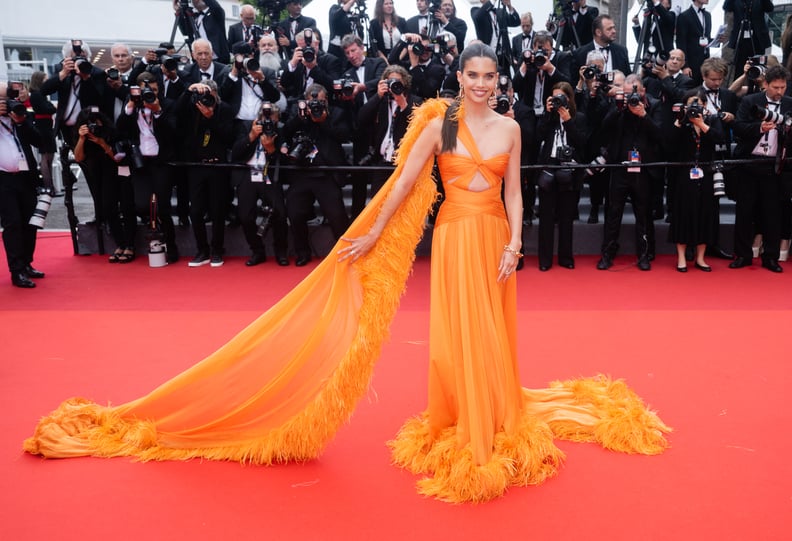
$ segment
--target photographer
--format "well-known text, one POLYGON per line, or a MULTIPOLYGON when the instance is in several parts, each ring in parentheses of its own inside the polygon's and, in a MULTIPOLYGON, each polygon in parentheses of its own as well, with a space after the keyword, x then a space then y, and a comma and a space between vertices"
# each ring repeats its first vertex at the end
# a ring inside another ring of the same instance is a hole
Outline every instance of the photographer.
POLYGON ((56 194, 55 190, 52 167, 54 155, 57 149, 53 124, 53 117, 57 109, 40 91, 42 85, 46 79, 46 74, 42 71, 36 71, 31 74, 29 93, 29 102, 34 114, 34 125, 41 137, 39 149, 41 174, 44 186, 53 196, 62 194, 56 194))
POLYGON ((106 81, 110 91, 106 94, 109 102, 105 110, 113 111, 113 121, 117 120, 122 110, 129 91, 129 82, 133 69, 134 58, 131 49, 127 44, 121 43, 117 43, 111 46, 111 56, 113 60, 113 66, 106 70, 107 77, 106 81))
POLYGON ((709 44, 712 40, 712 15, 703 8, 708 4, 710 0, 693 0, 690 6, 677 16, 676 33, 676 46, 684 52, 687 61, 686 68, 689 76, 693 78, 697 85, 702 84, 701 69, 702 64, 710 55, 709 44))
POLYGON ((686 92, 674 120, 669 149, 679 161, 696 163, 693 167, 679 167, 669 169, 669 186, 674 185, 673 209, 670 214, 669 240, 677 245, 677 272, 687 272, 686 248, 695 245, 695 268, 710 273, 711 268, 704 259, 706 247, 715 244, 717 236, 715 231, 717 207, 711 168, 697 165, 716 159, 716 147, 723 142, 723 128, 719 117, 708 113, 706 108, 707 94, 700 88, 686 92))
POLYGON ((594 51, 600 52, 606 60, 602 72, 620 71, 625 74, 631 73, 632 69, 627 48, 617 43, 617 29, 614 21, 609 15, 599 15, 592 22, 593 37, 591 42, 585 43, 573 52, 573 67, 571 73, 573 85, 577 83, 578 67, 585 65, 585 60, 589 52, 594 51))
MULTIPOLYGON (((344 36, 353 33, 353 30, 350 18, 350 10, 357 4, 359 0, 337 0, 337 4, 329 7, 329 23, 330 39, 327 52, 340 59, 344 57, 341 45, 341 41, 344 36)), ((362 39, 364 36, 357 36, 362 39)))
MULTIPOLYGON (((357 124, 367 131, 370 145, 368 154, 360 161, 360 165, 374 165, 391 164, 396 150, 407 129, 408 122, 414 108, 420 104, 421 99, 411 93, 411 76, 403 67, 396 65, 385 68, 376 93, 359 111, 357 124)), ((386 171, 368 174, 371 186, 370 197, 373 197, 382 186, 389 176, 386 171)))
POLYGON ((533 20, 531 12, 526 12, 521 15, 521 33, 516 35, 512 39, 513 65, 514 71, 518 70, 523 60, 523 52, 533 50, 533 41, 535 34, 533 30, 533 20))
POLYGON ((181 76, 183 69, 188 67, 189 57, 175 54, 173 43, 162 42, 156 49, 150 49, 140 58, 140 62, 135 65, 130 73, 129 80, 136 81, 141 72, 149 72, 157 79, 160 96, 175 100, 185 91, 184 80, 181 76))
POLYGON ((256 12, 254 7, 249 4, 241 4, 239 12, 240 22, 229 26, 227 43, 228 49, 233 51, 234 45, 240 42, 248 43, 252 48, 256 48, 259 40, 263 32, 263 28, 256 24, 256 12))
POLYGON ((456 16, 456 8, 453 0, 442 0, 439 4, 439 9, 435 9, 434 16, 439 25, 439 31, 452 34, 455 38, 458 50, 458 54, 463 51, 467 30, 467 24, 461 19, 456 16))
POLYGON ((758 55, 749 58, 745 64, 743 74, 736 78, 728 88, 736 94, 738 98, 764 90, 765 84, 764 74, 769 67, 781 65, 778 60, 774 55, 758 55))
POLYGON ((626 199, 631 198, 635 219, 636 247, 639 270, 650 271, 654 250, 654 227, 649 215, 650 176, 647 169, 641 166, 641 162, 652 162, 656 160, 657 150, 662 143, 662 114, 657 101, 646 95, 639 75, 631 74, 624 81, 625 97, 615 103, 602 123, 603 140, 607 142, 607 163, 623 164, 627 167, 612 169, 602 248, 602 256, 597 265, 597 270, 606 270, 611 267, 619 246, 618 241, 626 199))
POLYGON ((215 82, 218 87, 222 84, 229 71, 229 66, 219 61, 212 60, 213 56, 213 46, 208 40, 202 39, 197 39, 192 46, 192 51, 193 63, 188 64, 181 72, 184 86, 188 87, 193 84, 211 80, 215 82))
POLYGON ((236 187, 240 219, 245 238, 251 251, 251 256, 246 262, 246 266, 255 266, 266 261, 266 255, 263 236, 267 229, 266 225, 258 226, 259 200, 269 209, 269 214, 262 217, 272 228, 276 262, 281 266, 288 266, 288 228, 284 193, 273 164, 279 157, 277 150, 279 143, 278 125, 280 116, 278 106, 264 101, 254 122, 245 121, 238 127, 232 152, 232 161, 236 163, 248 164, 248 169, 233 169, 231 175, 232 186, 236 187))
POLYGON ((447 53, 445 34, 439 34, 435 40, 431 40, 427 37, 409 33, 404 35, 398 45, 392 50, 390 60, 391 65, 396 63, 395 58, 399 59, 398 64, 407 69, 412 77, 412 86, 414 94, 422 98, 427 99, 436 97, 446 76, 446 69, 438 57, 447 53), (435 53, 436 45, 438 54, 435 53), (442 42, 442 49, 439 47, 442 42))
POLYGON ((520 16, 511 4, 511 0, 503 0, 499 2, 503 7, 496 9, 491 0, 481 0, 481 6, 471 8, 471 15, 475 28, 477 39, 490 46, 497 52, 499 60, 498 65, 501 70, 508 70, 511 65, 512 54, 508 32, 508 27, 515 27, 520 26, 520 16))
MULTIPOLYGON (((558 264, 568 269, 574 269, 573 248, 573 228, 583 171, 572 169, 546 169, 539 174, 539 216, 538 255, 539 271, 548 271, 552 266, 555 224, 558 224, 558 264)), ((539 122, 537 129, 540 146, 537 163, 554 165, 579 162, 582 154, 579 150, 585 147, 587 133, 584 115, 576 111, 573 88, 566 81, 553 86, 552 95, 545 101, 546 113, 539 122)))
POLYGON ((307 29, 296 34, 297 46, 294 50, 291 57, 284 70, 281 78, 281 82, 289 104, 293 104, 297 100, 303 97, 307 88, 314 84, 319 84, 326 88, 332 88, 333 82, 341 76, 342 70, 342 63, 340 59, 329 53, 324 53, 319 46, 319 41, 313 30, 307 29))
POLYGON ((294 113, 285 124, 283 132, 285 144, 281 146, 281 152, 296 164, 305 165, 305 169, 292 176, 286 197, 287 212, 293 235, 297 266, 303 266, 311 261, 308 221, 314 216, 314 201, 318 201, 325 219, 330 225, 333 235, 337 240, 344 232, 349 222, 342 195, 340 175, 313 170, 310 165, 345 165, 345 155, 341 144, 350 138, 351 127, 344 112, 339 108, 329 106, 327 92, 323 86, 314 84, 306 90, 305 101, 298 102, 294 113))
POLYGON ((757 54, 762 54, 772 45, 765 15, 774 11, 774 5, 772 0, 725 0, 723 6, 724 12, 733 14, 733 23, 727 47, 734 49, 735 53, 734 62, 734 76, 738 78, 743 72, 743 67, 746 59, 757 54))
POLYGON ((180 30, 188 43, 196 42, 200 39, 207 40, 211 45, 211 59, 215 59, 225 65, 228 61, 230 56, 228 43, 226 38, 225 11, 217 0, 193 0, 191 8, 189 0, 173 0, 173 6, 180 30))
POLYGON ((398 16, 396 13, 393 0, 376 0, 374 11, 374 18, 370 21, 369 30, 369 35, 373 46, 376 46, 377 56, 386 61, 391 51, 399 41, 402 35, 407 34, 407 27, 406 20, 398 16))
POLYGON ((557 29, 553 36, 558 42, 559 48, 566 50, 574 50, 591 42, 593 38, 592 30, 593 22, 599 15, 599 11, 597 7, 588 7, 586 0, 562 0, 562 19, 561 23, 556 25, 557 29), (559 42, 558 33, 563 32, 559 42))
POLYGON ((644 52, 652 47, 659 54, 667 54, 673 47, 674 34, 676 23, 676 14, 672 9, 670 0, 646 0, 642 10, 643 22, 637 14, 632 18, 633 30, 636 41, 640 41, 642 25, 647 25, 643 43, 644 52))
POLYGON ((107 77, 105 72, 91 64, 89 60, 91 53, 90 46, 81 40, 70 40, 65 43, 63 47, 64 62, 55 66, 55 74, 45 81, 41 87, 41 94, 46 95, 57 93, 57 110, 54 131, 61 134, 66 144, 72 149, 77 139, 75 123, 77 116, 82 109, 89 106, 96 106, 102 108, 105 114, 113 112, 106 110, 108 87, 105 81, 107 77))
MULTIPOLYGON (((257 119, 263 102, 278 103, 281 99, 281 94, 277 87, 277 72, 265 67, 261 67, 254 51, 247 42, 238 42, 233 47, 234 60, 231 65, 230 72, 219 87, 222 100, 231 106, 236 121, 252 121, 257 119)), ((281 105, 285 105, 285 99, 281 105)))
POLYGON ((301 15, 302 5, 302 0, 286 0, 286 9, 288 13, 288 17, 277 24, 278 36, 277 40, 280 47, 285 56, 292 54, 294 49, 299 46, 296 41, 296 36, 302 31, 309 28, 316 29, 317 25, 315 19, 301 15))
POLYGON ((113 147, 116 142, 114 125, 111 119, 94 106, 81 110, 77 118, 78 140, 74 149, 75 160, 79 163, 90 185, 95 186, 99 204, 102 220, 97 219, 99 226, 97 235, 103 234, 103 226, 106 222, 117 249, 110 258, 111 263, 128 263, 135 259, 135 231, 137 223, 132 183, 129 176, 119 177, 115 151, 113 147))
MULTIPOLYGON (((182 144, 182 158, 189 162, 201 162, 207 164, 226 163, 228 150, 233 144, 233 112, 230 106, 219 99, 216 83, 210 79, 202 83, 193 83, 179 99, 177 105, 181 126, 188 126, 182 144)), ((187 174, 190 192, 190 216, 198 254, 188 263, 191 268, 211 263, 212 268, 223 266, 225 221, 228 199, 229 181, 226 169, 193 165, 188 167, 187 174), (204 218, 207 212, 212 223, 212 237, 210 250, 204 218)))
POLYGON ((10 89, 8 83, 0 81, 0 225, 3 229, 2 237, 12 284, 21 288, 34 288, 36 285, 31 278, 43 278, 45 274, 32 267, 36 238, 36 228, 29 221, 36 207, 37 166, 31 145, 39 147, 41 140, 40 135, 34 127, 22 104, 16 100, 14 93, 18 89, 10 89))
POLYGON ((740 174, 736 179, 735 193, 736 199, 735 224, 735 260, 730 263, 729 268, 740 268, 752 265, 752 241, 755 230, 754 224, 755 208, 759 208, 757 229, 763 234, 762 266, 773 272, 783 272, 779 264, 781 229, 782 178, 774 163, 787 143, 789 127, 788 119, 792 112, 792 98, 785 96, 790 73, 780 65, 768 69, 765 75, 766 91, 745 96, 741 101, 734 124, 734 131, 738 141, 735 151, 735 158, 765 158, 740 167, 740 174))
POLYGON ((408 33, 428 36, 433 37, 437 31, 437 25, 429 10, 430 6, 431 0, 416 0, 416 7, 418 14, 408 19, 406 29, 408 33))
MULTIPOLYGON (((159 84, 153 74, 145 72, 137 76, 136 86, 130 88, 130 97, 116 123, 119 139, 124 142, 123 149, 129 159, 126 164, 131 174, 124 176, 119 169, 119 185, 131 181, 134 191, 134 206, 140 215, 147 216, 151 209, 150 203, 152 194, 156 194, 159 219, 167 250, 166 256, 168 263, 175 263, 179 257, 175 236, 171 205, 172 183, 168 162, 176 159, 176 131, 175 102, 164 97, 160 97, 159 84)), ((111 258, 123 262, 124 254, 117 251, 111 258)), ((148 223, 158 217, 149 216, 148 223)), ((125 216, 128 212, 122 209, 125 216)))

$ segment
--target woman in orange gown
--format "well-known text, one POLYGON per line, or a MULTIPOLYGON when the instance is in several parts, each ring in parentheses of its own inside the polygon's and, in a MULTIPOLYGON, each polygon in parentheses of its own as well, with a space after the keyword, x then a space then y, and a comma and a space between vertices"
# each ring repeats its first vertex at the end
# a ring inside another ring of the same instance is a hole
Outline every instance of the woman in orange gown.
POLYGON ((602 377, 554 383, 548 390, 521 389, 517 366, 516 327, 516 277, 512 275, 519 258, 522 208, 519 185, 520 133, 516 123, 492 112, 486 104, 497 82, 496 59, 491 47, 473 43, 462 53, 458 77, 465 96, 451 104, 433 99, 416 111, 400 149, 396 171, 326 259, 293 291, 215 353, 140 399, 115 407, 99 405, 83 398, 70 398, 39 423, 33 436, 24 442, 24 451, 46 457, 99 456, 131 456, 146 460, 185 460, 196 457, 264 464, 312 459, 318 456, 364 394, 414 259, 414 249, 437 193, 430 174, 436 155, 447 192, 432 237, 430 384, 427 412, 407 422, 391 444, 395 463, 425 477, 419 483, 419 492, 452 502, 482 502, 501 495, 509 486, 536 484, 555 473, 563 457, 552 438, 598 442, 610 449, 651 454, 664 450, 668 429, 623 382, 602 377))

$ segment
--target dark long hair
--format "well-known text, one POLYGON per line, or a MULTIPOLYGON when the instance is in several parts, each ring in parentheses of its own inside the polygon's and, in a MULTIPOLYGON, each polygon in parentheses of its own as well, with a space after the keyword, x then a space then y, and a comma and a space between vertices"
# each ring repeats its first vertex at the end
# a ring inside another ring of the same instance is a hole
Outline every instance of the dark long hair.
MULTIPOLYGON (((458 114, 461 103, 461 99, 459 97, 447 108, 441 130, 441 139, 442 143, 441 152, 446 152, 453 151, 456 147, 456 143, 458 131, 458 114)), ((498 62, 496 52, 489 46, 480 42, 476 42, 466 46, 459 58, 459 71, 463 72, 468 61, 472 58, 487 58, 492 60, 497 67, 498 62)))

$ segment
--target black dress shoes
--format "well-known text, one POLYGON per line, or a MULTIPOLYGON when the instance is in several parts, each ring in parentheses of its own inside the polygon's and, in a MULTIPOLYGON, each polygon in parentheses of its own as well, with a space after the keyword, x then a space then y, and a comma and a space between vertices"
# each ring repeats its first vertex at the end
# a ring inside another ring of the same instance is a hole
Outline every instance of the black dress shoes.
POLYGON ((651 270, 651 265, 650 260, 648 256, 645 256, 638 259, 637 265, 638 269, 642 271, 647 271, 651 270))
POLYGON ((12 284, 17 287, 24 288, 35 288, 36 284, 31 280, 28 277, 25 272, 19 272, 17 273, 12 273, 11 278, 12 284))
POLYGON ((779 273, 783 272, 783 268, 779 264, 777 260, 771 259, 762 261, 762 267, 763 267, 775 273, 779 273))
POLYGON ((749 258, 738 256, 729 264, 729 268, 736 269, 751 266, 753 261, 749 258))
POLYGON ((613 266, 613 260, 610 255, 603 254, 596 267, 599 270, 606 270, 613 266))
POLYGON ((306 265, 311 261, 311 257, 309 256, 298 256, 295 263, 297 267, 301 267, 306 265))
POLYGON ((249 267, 255 266, 265 262, 266 260, 266 255, 262 253, 253 253, 251 257, 246 261, 245 265, 249 267))
POLYGON ((276 256, 276 260, 278 265, 281 266, 289 266, 289 261, 287 257, 282 255, 280 256, 276 256))
POLYGON ((29 265, 25 268, 24 273, 30 278, 41 279, 45 277, 45 273, 38 270, 29 265))
POLYGON ((539 269, 541 272, 545 272, 549 270, 550 268, 550 266, 548 265, 539 265, 539 269))
POLYGON ((721 259, 732 260, 734 259, 734 255, 728 252, 717 246, 713 246, 711 247, 707 247, 705 253, 707 256, 719 258, 721 259))
POLYGON ((712 268, 710 266, 706 265, 701 265, 697 263, 695 263, 695 268, 696 268, 701 271, 706 272, 711 272, 712 270, 712 268))
POLYGON ((570 270, 575 268, 575 266, 574 262, 562 262, 564 263, 559 263, 560 266, 570 270))

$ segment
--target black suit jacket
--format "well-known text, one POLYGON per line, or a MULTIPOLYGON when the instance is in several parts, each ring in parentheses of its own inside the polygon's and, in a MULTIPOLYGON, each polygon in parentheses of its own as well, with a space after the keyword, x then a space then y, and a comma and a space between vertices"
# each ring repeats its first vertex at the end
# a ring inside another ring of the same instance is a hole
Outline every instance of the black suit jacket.
MULTIPOLYGON (((187 65, 182 71, 179 78, 183 80, 185 88, 191 85, 202 81, 201 70, 195 62, 187 65)), ((215 61, 213 62, 214 68, 212 78, 217 84, 219 89, 230 71, 230 67, 226 64, 215 61)))
MULTIPOLYGON (((372 42, 376 44, 376 47, 386 58, 392 49, 386 49, 383 36, 383 28, 379 20, 375 19, 372 19, 369 28, 369 34, 372 42)), ((397 24, 397 28, 402 36, 407 31, 407 23, 405 19, 400 18, 397 24)))
MULTIPOLYGON (((212 44, 213 51, 219 61, 223 63, 228 63, 230 56, 230 51, 226 37, 225 14, 224 10, 217 0, 205 0, 207 8, 207 15, 201 17, 201 23, 205 29, 207 38, 212 44)), ((201 36, 194 36, 197 38, 201 36)))
MULTIPOLYGON (((645 19, 640 21, 643 24, 648 24, 647 31, 644 37, 644 52, 650 44, 653 44, 658 52, 668 52, 673 49, 676 20, 676 16, 675 12, 667 10, 661 3, 656 6, 653 6, 653 12, 657 17, 657 23, 653 32, 650 32, 651 28, 651 22, 645 19)), ((640 39, 641 26, 633 26, 636 42, 640 39)))
MULTIPOLYGON (((81 80, 79 84, 78 95, 81 107, 96 106, 109 118, 113 118, 112 102, 110 89, 106 82, 106 73, 94 66, 88 80, 81 80)), ((56 93, 58 98, 56 118, 54 129, 56 134, 60 131, 69 112, 67 108, 72 89, 73 80, 79 76, 72 73, 61 81, 58 74, 62 68, 61 64, 57 64, 54 69, 55 74, 48 79, 42 84, 41 91, 42 95, 50 95, 56 93)), ((70 145, 75 141, 68 141, 70 145)))
MULTIPOLYGON (((477 38, 487 44, 491 43, 493 36, 493 27, 490 12, 495 9, 491 1, 489 0, 480 7, 472 7, 471 14, 474 24, 477 38)), ((496 17, 501 35, 501 41, 499 44, 501 49, 500 53, 507 59, 511 58, 511 48, 508 33, 508 27, 513 27, 520 26, 520 17, 516 10, 509 11, 505 8, 501 8, 496 10, 496 17)))
POLYGON ((770 13, 775 9, 772 0, 725 0, 723 7, 725 12, 733 12, 734 16, 733 21, 733 25, 728 44, 729 48, 737 48, 738 42, 743 37, 740 33, 741 29, 741 22, 747 19, 748 13, 746 9, 746 4, 750 3, 751 12, 750 23, 753 31, 752 38, 757 54, 763 54, 764 50, 771 46, 771 42, 768 27, 765 18, 765 13, 770 13))
MULTIPOLYGON (((175 159, 177 138, 176 131, 176 122, 175 102, 166 98, 160 98, 161 113, 159 117, 153 117, 152 123, 154 135, 159 146, 157 161, 161 163, 166 163, 171 160, 175 159)), ((138 123, 138 112, 136 108, 131 115, 126 115, 126 108, 124 108, 116 122, 117 134, 120 139, 127 139, 139 144, 140 138, 140 131, 138 123)))
POLYGON ((426 99, 437 97, 438 92, 441 88, 446 75, 445 67, 433 57, 427 65, 420 64, 414 67, 407 67, 412 79, 412 92, 419 97, 426 99))
MULTIPOLYGON (((386 67, 386 63, 380 58, 368 57, 364 59, 364 81, 359 81, 357 73, 357 69, 348 64, 343 74, 343 78, 348 78, 356 82, 363 82, 366 86, 366 96, 368 100, 376 94, 377 87, 382 74, 386 67)), ((357 111, 363 104, 363 96, 358 94, 355 101, 357 111)))
POLYGON ((407 20, 406 24, 407 32, 412 33, 418 34, 427 33, 422 31, 422 26, 426 25, 428 21, 433 21, 431 15, 424 16, 416 15, 407 20))
POLYGON ((535 33, 533 30, 530 35, 530 41, 525 44, 525 48, 523 43, 525 36, 523 33, 516 35, 512 38, 511 47, 513 64, 516 70, 522 61, 522 52, 527 49, 532 49, 535 33))
MULTIPOLYGON (((533 106, 534 96, 538 79, 539 70, 532 66, 528 66, 524 76, 518 71, 513 80, 513 87, 515 91, 519 96, 521 101, 531 109, 533 106)), ((545 78, 542 90, 542 103, 552 94, 552 89, 554 85, 560 82, 569 82, 569 77, 557 66, 553 74, 545 78)), ((565 52, 563 53, 556 53, 555 56, 563 55, 567 60, 569 57, 569 53, 565 52)))
MULTIPOLYGON (((608 163, 620 163, 628 159, 628 150, 637 149, 640 154, 641 162, 650 162, 655 161, 659 158, 662 141, 662 113, 659 101, 647 96, 646 100, 647 106, 647 114, 643 117, 639 117, 628 111, 626 107, 620 111, 614 106, 602 121, 602 132, 604 139, 607 143, 608 155, 607 159, 608 163)), ((648 171, 652 175, 652 170, 642 168, 642 172, 648 171)))
MULTIPOLYGON (((278 27, 283 34, 290 39, 289 52, 289 57, 291 53, 297 46, 296 42, 291 37, 291 25, 292 19, 287 17, 286 19, 278 23, 278 27)), ((301 15, 295 19, 297 23, 295 34, 307 28, 316 29, 317 25, 315 19, 301 15)))
POLYGON ((585 45, 593 40, 593 21, 600 14, 597 7, 588 7, 585 14, 578 14, 577 18, 574 22, 574 29, 560 24, 554 36, 559 47, 566 49, 573 49, 585 45), (562 33, 560 41, 558 38, 558 33, 562 33), (575 35, 580 42, 576 42, 575 35))
MULTIPOLYGON (((762 121, 755 116, 753 112, 755 107, 766 109, 769 105, 764 91, 744 96, 738 108, 733 128, 737 141, 735 152, 735 158, 750 158, 753 150, 764 135, 760 130, 762 121)), ((785 96, 781 100, 780 113, 785 114, 792 112, 792 98, 785 96)), ((783 145, 782 131, 779 129, 779 146, 783 145)))
POLYGON ((465 21, 457 17, 452 17, 443 29, 443 31, 453 34, 456 38, 458 54, 464 50, 464 46, 467 30, 467 25, 465 21))
POLYGON ((274 103, 280 99, 280 92, 277 87, 277 74, 272 70, 263 66, 261 69, 264 75, 264 79, 256 83, 252 78, 248 79, 245 75, 239 74, 235 82, 231 77, 229 72, 219 89, 219 93, 222 99, 231 106, 235 118, 239 112, 242 101, 243 85, 251 84, 258 88, 257 93, 260 97, 261 101, 268 101, 274 103))
MULTIPOLYGON (((390 101, 387 97, 383 99, 376 93, 360 110, 358 116, 358 125, 365 128, 369 136, 369 144, 374 147, 378 155, 382 143, 388 134, 390 110, 390 101)), ((414 95, 409 95, 407 99, 408 107, 403 111, 397 107, 393 124, 393 135, 394 145, 396 148, 406 132, 410 116, 415 108, 420 104, 420 99, 414 95)))
MULTIPOLYGON (((228 28, 228 36, 227 40, 229 51, 233 49, 233 45, 237 43, 246 41, 244 35, 243 23, 240 22, 232 25, 228 28)), ((252 36, 252 29, 251 34, 252 36)))
POLYGON ((701 66, 704 60, 710 56, 710 51, 708 47, 703 47, 698 44, 701 37, 705 37, 709 43, 711 40, 712 24, 711 15, 708 11, 704 11, 705 24, 703 29, 695 10, 693 6, 681 13, 677 19, 676 46, 686 54, 686 65, 692 70, 693 78, 698 82, 702 81, 702 76, 700 72, 701 66))
POLYGON ((332 93, 333 81, 340 78, 342 73, 342 65, 341 60, 332 54, 319 52, 318 56, 317 65, 308 73, 303 63, 299 63, 293 72, 289 70, 288 66, 285 61, 283 71, 281 78, 281 84, 287 97, 291 99, 302 99, 305 89, 307 79, 309 75, 313 78, 314 82, 323 86, 327 91, 329 95, 332 93))

